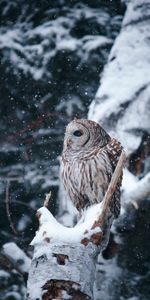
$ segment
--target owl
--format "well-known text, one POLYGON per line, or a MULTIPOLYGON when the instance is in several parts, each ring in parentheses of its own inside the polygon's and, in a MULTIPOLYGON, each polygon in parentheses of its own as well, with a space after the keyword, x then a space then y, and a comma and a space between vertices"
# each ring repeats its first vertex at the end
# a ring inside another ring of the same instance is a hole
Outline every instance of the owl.
MULTIPOLYGON (((78 211, 81 211, 91 205, 102 201, 106 192, 113 173, 122 150, 121 144, 115 139, 110 137, 108 133, 96 122, 84 119, 75 119, 70 122, 66 128, 63 149, 61 164, 61 176, 66 192, 78 211)), ((110 208, 110 211, 114 218, 118 217, 120 210, 120 193, 121 177, 116 189, 112 197, 110 208)))

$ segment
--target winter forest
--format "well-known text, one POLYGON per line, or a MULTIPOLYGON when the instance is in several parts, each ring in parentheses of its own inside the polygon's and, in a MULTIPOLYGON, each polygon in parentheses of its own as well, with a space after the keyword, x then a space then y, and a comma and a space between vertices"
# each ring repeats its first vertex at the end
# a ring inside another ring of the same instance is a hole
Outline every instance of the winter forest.
POLYGON ((150 142, 150 0, 41 0, 0 0, 0 146, 0 300, 32 300, 67 299, 80 300, 84 299, 99 300, 149 300, 150 294, 150 142), (115 221, 110 218, 106 229, 107 208, 104 215, 102 204, 100 203, 85 210, 84 215, 80 216, 68 197, 60 180, 60 165, 65 129, 68 123, 75 118, 93 120, 101 125, 110 135, 121 143, 125 151, 126 159, 120 158, 110 182, 111 187, 104 199, 111 202, 112 188, 120 177, 123 168, 123 176, 121 190, 121 213, 115 221))

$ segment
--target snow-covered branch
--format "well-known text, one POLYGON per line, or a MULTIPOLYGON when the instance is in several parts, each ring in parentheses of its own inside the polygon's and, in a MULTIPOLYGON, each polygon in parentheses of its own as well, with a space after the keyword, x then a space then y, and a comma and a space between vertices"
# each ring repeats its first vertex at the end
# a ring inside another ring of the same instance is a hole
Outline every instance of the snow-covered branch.
MULTIPOLYGON (((128 181, 130 175, 130 184, 128 184, 128 187, 126 186, 127 182, 126 180, 126 185, 124 179, 123 184, 122 202, 122 206, 125 210, 126 209, 131 207, 131 205, 135 207, 135 209, 138 209, 140 204, 143 200, 148 198, 150 195, 150 172, 146 175, 140 180, 137 179, 134 175, 130 174, 127 175, 127 179, 128 181), (133 178, 132 184, 131 185, 131 181, 133 178), (132 176, 132 179, 131 178, 132 176)), ((125 172, 129 173, 128 171, 125 172)))
POLYGON ((29 270, 31 263, 31 259, 27 256, 23 250, 18 247, 14 242, 10 242, 3 245, 3 251, 2 251, 4 256, 10 261, 16 270, 24 276, 29 272, 29 270))

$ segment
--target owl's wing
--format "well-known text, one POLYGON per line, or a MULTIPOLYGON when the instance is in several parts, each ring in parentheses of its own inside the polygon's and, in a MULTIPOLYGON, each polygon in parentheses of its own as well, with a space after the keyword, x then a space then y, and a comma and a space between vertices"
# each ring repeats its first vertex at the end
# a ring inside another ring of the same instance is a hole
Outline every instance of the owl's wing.
MULTIPOLYGON (((123 148, 119 142, 114 138, 110 140, 110 141, 106 146, 107 155, 108 155, 112 168, 113 173, 115 169, 120 156, 123 149, 123 148)), ((119 180, 114 194, 113 195, 111 202, 111 208, 110 206, 111 211, 114 215, 117 218, 120 212, 120 205, 121 207, 120 200, 120 190, 122 179, 123 171, 119 180)))

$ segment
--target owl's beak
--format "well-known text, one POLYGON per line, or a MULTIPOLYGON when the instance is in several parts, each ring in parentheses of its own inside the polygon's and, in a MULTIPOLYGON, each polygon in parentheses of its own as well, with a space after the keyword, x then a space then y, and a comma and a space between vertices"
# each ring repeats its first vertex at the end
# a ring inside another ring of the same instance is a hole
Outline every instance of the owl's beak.
POLYGON ((72 143, 72 141, 69 137, 67 140, 67 147, 71 145, 72 143))

